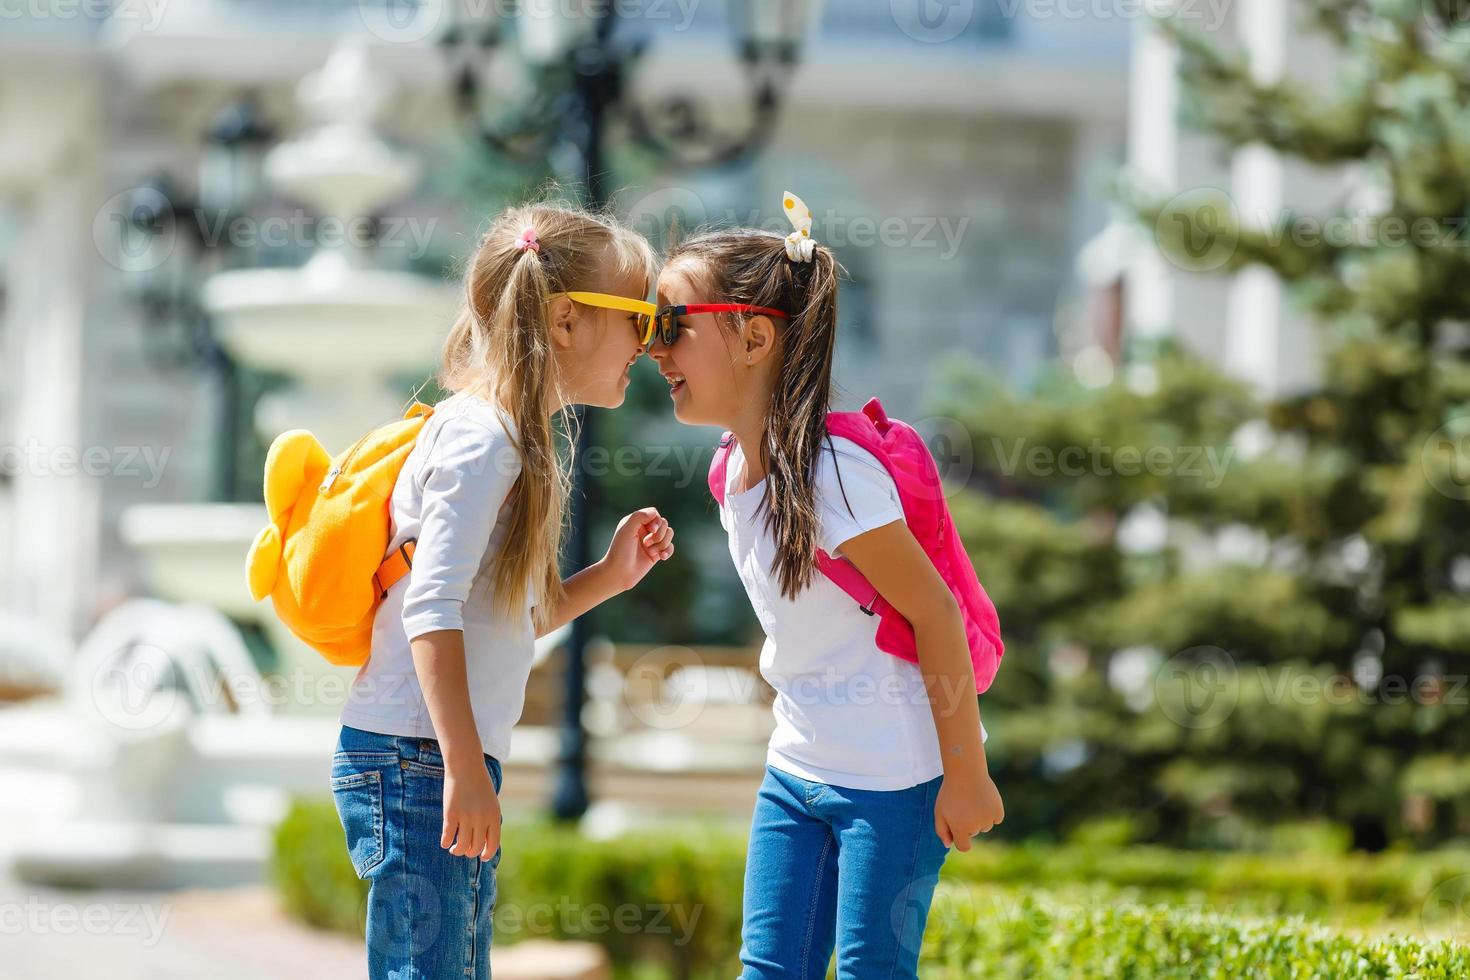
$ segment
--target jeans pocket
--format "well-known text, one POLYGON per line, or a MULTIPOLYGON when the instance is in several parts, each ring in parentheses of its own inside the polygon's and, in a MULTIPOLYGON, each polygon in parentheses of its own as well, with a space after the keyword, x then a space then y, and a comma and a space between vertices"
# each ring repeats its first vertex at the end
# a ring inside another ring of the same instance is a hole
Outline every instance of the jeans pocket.
POLYGON ((383 861, 386 853, 382 780, 382 774, 375 770, 365 770, 332 777, 331 784, 334 801, 343 827, 351 861, 358 878, 366 879, 383 861))

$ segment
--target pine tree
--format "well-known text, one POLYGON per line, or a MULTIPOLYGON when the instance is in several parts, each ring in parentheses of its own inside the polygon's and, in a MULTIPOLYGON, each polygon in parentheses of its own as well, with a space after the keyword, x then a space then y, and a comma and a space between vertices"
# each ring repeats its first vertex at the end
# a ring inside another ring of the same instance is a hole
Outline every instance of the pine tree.
MULTIPOLYGON (((1248 845, 1268 838, 1271 823, 1322 819, 1349 830, 1355 846, 1374 848, 1399 840, 1433 844, 1470 828, 1470 316, 1470 34, 1455 0, 1314 0, 1295 5, 1341 54, 1341 78, 1329 92, 1289 80, 1259 85, 1242 57, 1163 19, 1158 25, 1179 45, 1187 121, 1231 148, 1255 144, 1316 165, 1355 164, 1376 187, 1373 213, 1339 215, 1352 236, 1282 235, 1240 225, 1216 197, 1125 189, 1124 200, 1166 253, 1181 261, 1221 248, 1222 274, 1254 264, 1271 268, 1321 330, 1323 357, 1316 389, 1267 402, 1178 349, 1132 350, 1121 381, 1094 391, 1060 379, 1022 398, 969 373, 950 378, 947 405, 974 433, 977 469, 1006 499, 965 498, 957 508, 978 567, 997 600, 1011 648, 991 700, 1005 715, 1005 779, 1021 801, 1049 807, 1058 830, 1109 812, 1132 813, 1137 834, 1183 843, 1248 845), (1155 447, 1161 465, 1128 474, 1093 461, 1071 476, 1058 468, 1065 449, 1155 447)), ((1286 213, 1269 227, 1291 230, 1307 216, 1286 213)))

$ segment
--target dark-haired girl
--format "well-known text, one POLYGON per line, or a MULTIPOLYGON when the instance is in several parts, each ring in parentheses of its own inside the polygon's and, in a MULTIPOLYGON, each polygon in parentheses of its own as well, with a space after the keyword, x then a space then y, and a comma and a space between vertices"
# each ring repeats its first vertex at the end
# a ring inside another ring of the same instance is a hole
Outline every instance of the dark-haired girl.
POLYGON ((689 425, 718 425, 735 435, 720 512, 732 557, 766 636, 760 671, 776 692, 767 770, 754 811, 745 882, 741 959, 744 980, 824 979, 835 947, 840 980, 916 977, 920 943, 938 874, 951 846, 968 851, 972 836, 1002 822, 1002 800, 988 773, 969 647, 956 599, 906 525, 897 490, 885 466, 857 444, 827 435, 840 268, 829 249, 812 240, 810 211, 790 193, 782 205, 796 230, 788 237, 757 230, 720 231, 697 236, 673 249, 658 281, 659 317, 650 352, 669 384, 676 418, 689 425), (815 567, 818 549, 849 560, 914 627, 919 664, 886 654, 875 645, 876 622, 815 567))

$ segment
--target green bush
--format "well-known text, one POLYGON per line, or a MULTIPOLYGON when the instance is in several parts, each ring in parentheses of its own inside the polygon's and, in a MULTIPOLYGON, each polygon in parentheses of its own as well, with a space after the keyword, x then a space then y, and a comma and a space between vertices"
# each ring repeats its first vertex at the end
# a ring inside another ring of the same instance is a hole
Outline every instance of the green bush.
POLYGON ((1445 978, 1470 976, 1470 949, 1443 941, 1429 943, 1403 938, 1364 940, 1336 934, 1296 918, 1255 920, 1198 909, 1156 905, 1127 905, 1104 900, 1062 905, 1045 893, 1024 895, 943 882, 931 913, 921 966, 922 976, 944 980, 984 976, 1106 979, 1111 978, 1228 978, 1248 976, 1262 980, 1310 977, 1357 978, 1445 978))
POLYGON ((311 925, 326 929, 363 934, 367 883, 358 879, 349 859, 343 831, 332 801, 296 800, 275 833, 271 867, 272 879, 288 912, 311 925))
POLYGON ((1147 890, 1162 896, 1193 896, 1216 903, 1248 901, 1252 908, 1282 914, 1318 915, 1345 905, 1371 905, 1390 916, 1415 915, 1438 884, 1470 874, 1470 855, 1462 851, 1329 855, 1182 851, 1150 845, 1115 848, 1036 844, 1008 845, 984 844, 963 855, 954 855, 945 865, 945 877, 974 882, 1044 886, 1073 882, 1092 882, 1147 890))
MULTIPOLYGON (((653 829, 623 835, 612 841, 592 840, 573 829, 543 822, 511 821, 505 828, 506 849, 497 876, 495 942, 510 943, 527 938, 586 939, 604 946, 618 967, 654 963, 680 978, 730 974, 724 965, 737 961, 745 842, 742 835, 713 827, 681 824, 676 831, 653 829)), ((368 883, 358 879, 349 861, 343 832, 331 802, 297 801, 277 830, 271 872, 287 911, 306 922, 325 929, 363 934, 368 883)))
MULTIPOLYGON (((1470 852, 1302 855, 1183 852, 1152 846, 1102 847, 1086 834, 1084 842, 1061 845, 983 843, 948 860, 925 942, 925 976, 1363 976, 1470 976, 1467 951, 1406 940, 1370 941, 1341 937, 1280 916, 1308 916, 1367 925, 1428 915, 1435 895, 1459 909, 1470 877, 1470 852)), ((624 976, 636 967, 679 978, 729 977, 737 972, 744 847, 742 834, 702 823, 655 827, 604 840, 590 839, 573 829, 536 821, 511 821, 505 831, 507 849, 498 874, 496 943, 532 938, 581 938, 602 944, 624 976)), ((332 804, 304 801, 295 805, 277 833, 272 873, 291 913, 319 927, 361 933, 366 886, 353 873, 332 804)))
POLYGON ((506 851, 499 870, 495 924, 497 941, 524 938, 578 938, 600 943, 620 968, 643 962, 659 964, 675 977, 731 976, 738 957, 745 844, 743 836, 723 829, 697 824, 637 831, 609 840, 589 840, 574 829, 543 823, 509 824, 505 831, 506 851))

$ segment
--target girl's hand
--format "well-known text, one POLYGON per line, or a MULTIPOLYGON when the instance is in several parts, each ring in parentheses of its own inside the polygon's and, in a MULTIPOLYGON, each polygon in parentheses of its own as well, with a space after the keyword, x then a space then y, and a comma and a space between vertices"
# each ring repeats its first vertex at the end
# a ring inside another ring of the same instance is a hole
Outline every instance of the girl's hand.
POLYGON ((617 588, 627 590, 637 584, 657 562, 666 560, 675 553, 672 541, 674 532, 668 521, 661 516, 655 507, 647 507, 625 516, 618 524, 607 552, 601 562, 617 588))
POLYGON ((946 847, 953 846, 962 851, 970 850, 972 837, 978 833, 988 832, 1003 821, 1004 811, 999 791, 987 773, 981 772, 975 781, 963 778, 953 779, 947 772, 937 797, 935 808, 935 830, 946 847))
POLYGON ((483 862, 491 861, 500 846, 501 828, 501 809, 491 776, 485 766, 483 757, 476 756, 456 765, 446 760, 444 795, 444 820, 440 846, 456 856, 477 857, 483 862))

